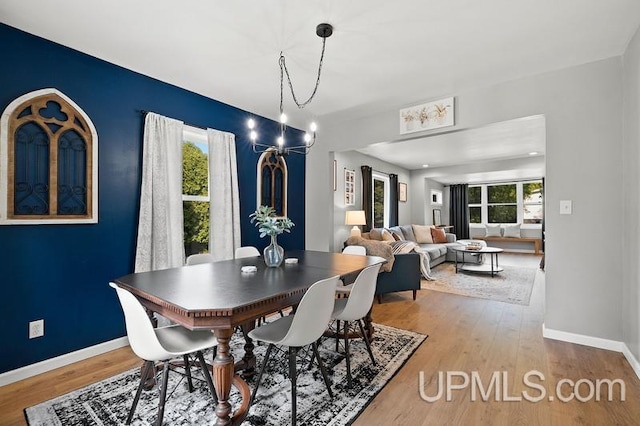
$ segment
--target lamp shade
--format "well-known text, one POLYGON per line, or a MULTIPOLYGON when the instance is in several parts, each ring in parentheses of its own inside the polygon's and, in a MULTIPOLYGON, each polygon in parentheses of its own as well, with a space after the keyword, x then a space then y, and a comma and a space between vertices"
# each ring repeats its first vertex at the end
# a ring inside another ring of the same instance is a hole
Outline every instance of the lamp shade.
POLYGON ((366 219, 364 210, 355 210, 353 211, 346 211, 345 222, 346 225, 353 225, 357 226, 366 224, 366 219))

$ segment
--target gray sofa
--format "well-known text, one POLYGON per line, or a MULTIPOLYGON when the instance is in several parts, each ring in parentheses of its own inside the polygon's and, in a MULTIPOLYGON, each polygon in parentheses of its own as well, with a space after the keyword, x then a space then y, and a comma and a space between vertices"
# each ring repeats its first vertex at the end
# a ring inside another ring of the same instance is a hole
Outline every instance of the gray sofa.
MULTIPOLYGON (((413 242, 419 245, 429 257, 430 267, 436 266, 446 261, 455 262, 457 253, 453 248, 466 244, 469 240, 457 240, 456 234, 445 233, 447 243, 418 243, 414 234, 412 225, 401 225, 396 227, 387 228, 387 230, 400 236, 405 240, 413 242)), ((372 239, 381 234, 381 230, 373 229, 371 232, 363 234, 363 238, 372 239)), ((483 260, 481 255, 475 255, 478 264, 483 260)), ((469 256, 467 256, 465 261, 469 262, 469 256)))

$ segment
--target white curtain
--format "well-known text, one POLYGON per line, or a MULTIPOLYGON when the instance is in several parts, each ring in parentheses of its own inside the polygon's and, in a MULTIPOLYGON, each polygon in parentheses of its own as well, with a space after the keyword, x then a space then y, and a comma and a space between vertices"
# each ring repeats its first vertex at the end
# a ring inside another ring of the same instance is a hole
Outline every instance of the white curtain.
POLYGON ((235 144, 235 136, 229 133, 211 129, 207 129, 207 133, 209 148, 210 190, 211 209, 210 214, 210 252, 216 260, 233 259, 235 248, 240 247, 240 211, 235 144))
POLYGON ((182 186, 182 160, 183 122, 152 113, 146 114, 143 143, 143 157, 141 195, 135 265, 135 272, 140 272, 182 266, 184 262, 182 186))

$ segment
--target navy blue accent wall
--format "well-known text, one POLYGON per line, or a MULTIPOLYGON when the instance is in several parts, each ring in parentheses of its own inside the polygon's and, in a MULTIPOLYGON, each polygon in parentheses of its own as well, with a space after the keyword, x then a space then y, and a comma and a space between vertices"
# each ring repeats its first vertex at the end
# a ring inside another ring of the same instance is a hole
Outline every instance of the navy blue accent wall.
MULTIPOLYGON (((123 336, 125 332, 121 310, 114 293, 108 286, 109 280, 133 272, 141 174, 141 147, 143 120, 140 110, 148 110, 192 124, 231 132, 236 135, 243 245, 266 246, 267 240, 260 240, 248 217, 256 208, 256 166, 259 155, 252 152, 244 125, 250 113, 139 74, 4 25, 0 23, 0 58, 0 111, 20 95, 42 88, 53 87, 65 93, 89 115, 97 130, 99 141, 99 223, 92 225, 62 225, 0 226, 0 281, 2 293, 0 304, 0 373, 123 336), (45 319, 45 337, 28 340, 28 321, 45 319)), ((285 249, 304 249, 304 211, 305 157, 292 155, 287 159, 289 168, 289 217, 297 224, 292 233, 279 239, 285 249)), ((278 125, 272 121, 255 116, 265 140, 273 140, 278 125)))

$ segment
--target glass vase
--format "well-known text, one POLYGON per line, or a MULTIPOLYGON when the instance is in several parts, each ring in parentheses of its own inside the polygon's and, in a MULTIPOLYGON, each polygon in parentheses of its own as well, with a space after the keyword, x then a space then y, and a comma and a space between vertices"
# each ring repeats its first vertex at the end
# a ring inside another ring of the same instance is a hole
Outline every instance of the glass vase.
POLYGON ((271 238, 271 244, 266 247, 263 252, 264 261, 267 267, 279 267, 284 259, 284 249, 277 244, 277 238, 274 234, 271 238))

